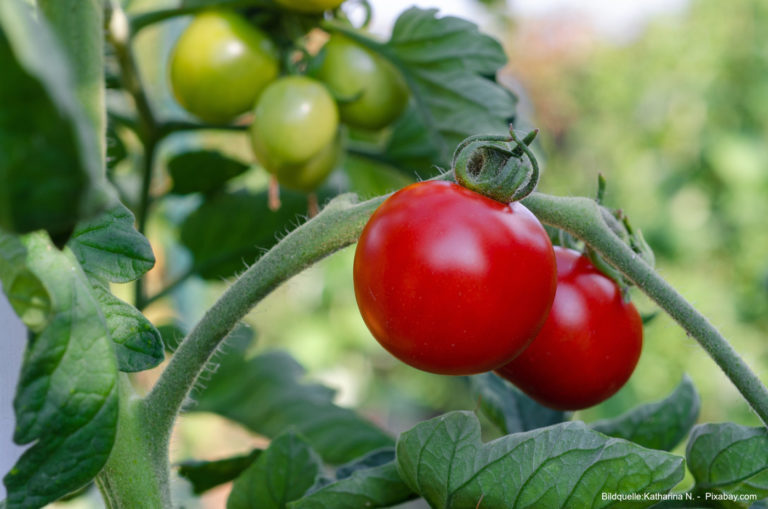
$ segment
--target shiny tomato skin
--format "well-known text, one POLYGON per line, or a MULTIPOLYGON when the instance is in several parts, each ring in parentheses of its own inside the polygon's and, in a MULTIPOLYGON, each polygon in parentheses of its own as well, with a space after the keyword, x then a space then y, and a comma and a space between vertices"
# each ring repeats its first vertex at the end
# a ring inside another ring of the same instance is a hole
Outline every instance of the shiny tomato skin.
POLYGON ((387 60, 370 50, 342 35, 334 34, 323 48, 322 60, 316 76, 326 84, 336 97, 349 99, 340 102, 339 107, 341 120, 351 126, 371 130, 378 130, 390 124, 401 115, 407 104, 409 95, 408 88, 403 78, 395 67, 387 60))
POLYGON ((586 256, 572 250, 555 247, 558 276, 557 292, 551 310, 542 330, 526 350, 511 362, 497 370, 500 375, 509 380, 533 399, 546 406, 562 410, 577 410, 596 405, 613 395, 627 382, 634 370, 641 354, 643 338, 642 320, 633 304, 625 300, 617 284, 594 267, 586 256))
POLYGON ((502 204, 450 182, 428 181, 407 186, 390 197, 376 210, 365 227, 357 245, 353 270, 356 299, 366 325, 382 346, 403 362, 421 370, 447 375, 464 375, 488 371, 503 365, 521 352, 535 336, 543 324, 554 296, 556 281, 554 253, 547 234, 535 216, 520 203, 502 204))
POLYGON ((232 10, 206 11, 197 15, 179 38, 172 52, 169 67, 169 76, 172 92, 182 107, 204 121, 218 124, 227 123, 251 109, 262 90, 279 75, 278 51, 268 36, 232 10))

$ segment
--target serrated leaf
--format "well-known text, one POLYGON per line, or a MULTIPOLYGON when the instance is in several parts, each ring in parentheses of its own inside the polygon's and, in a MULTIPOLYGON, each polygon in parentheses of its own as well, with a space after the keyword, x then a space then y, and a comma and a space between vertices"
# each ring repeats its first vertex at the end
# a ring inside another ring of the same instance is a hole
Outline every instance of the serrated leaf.
POLYGON ((413 178, 406 175, 402 172, 384 164, 349 153, 344 159, 344 172, 349 182, 349 191, 353 192, 362 197, 370 197, 390 193, 414 182, 413 178))
POLYGON ((326 485, 296 501, 288 505, 289 509, 324 509, 328 508, 341 509, 376 508, 390 507, 417 497, 399 476, 395 462, 391 461, 382 465, 355 470, 351 475, 326 485))
POLYGON ((292 431, 288 431, 275 438, 264 453, 235 480, 232 491, 227 502, 227 509, 285 509, 288 503, 301 497, 314 483, 320 472, 322 461, 302 437, 292 431))
POLYGON ((183 153, 172 158, 167 164, 169 173, 173 180, 173 186, 171 192, 177 194, 187 194, 199 192, 208 193, 221 188, 229 180, 245 172, 249 166, 226 156, 216 151, 201 150, 183 153))
MULTIPOLYGON (((687 446, 686 455, 688 467, 695 479, 694 492, 727 495, 756 495, 760 498, 768 497, 768 429, 761 427, 746 427, 731 423, 711 423, 697 426, 693 429, 687 446)), ((749 502, 733 500, 718 501, 718 507, 737 508, 750 506, 749 502)))
POLYGON ((395 23, 390 41, 385 45, 384 55, 391 59, 406 78, 432 146, 437 149, 442 163, 446 163, 455 146, 466 137, 477 133, 502 134, 508 132, 509 121, 515 114, 516 98, 508 91, 493 81, 493 75, 507 62, 504 50, 496 40, 479 32, 477 26, 466 20, 449 16, 437 18, 437 9, 422 9, 412 7, 401 14, 395 23))
POLYGON ((106 321, 110 336, 114 344, 119 370, 125 372, 136 372, 150 369, 160 364, 165 359, 163 342, 160 334, 154 326, 138 309, 114 296, 109 289, 96 282, 93 286, 94 294, 99 304, 106 321))
POLYGON ((198 403, 194 410, 214 412, 240 423, 255 432, 273 438, 292 426, 307 439, 313 448, 328 462, 334 464, 344 463, 375 449, 392 445, 392 438, 351 410, 333 404, 334 391, 320 385, 302 383, 303 369, 286 353, 279 351, 268 352, 246 360, 243 355, 247 345, 229 340, 227 344, 227 353, 216 360, 220 363, 217 371, 206 384, 206 389, 196 392, 194 397, 198 403))
POLYGON ((593 429, 606 435, 629 440, 645 447, 653 449, 670 451, 682 441, 694 425, 699 415, 700 403, 700 398, 690 378, 686 374, 675 390, 666 398, 660 401, 640 406, 618 417, 599 421, 590 425, 593 429))
POLYGON ((194 258, 194 268, 203 278, 219 280, 230 277, 244 270, 247 264, 251 264, 263 253, 277 243, 278 235, 286 233, 294 228, 307 211, 307 200, 304 195, 281 190, 281 208, 275 212, 269 210, 267 192, 262 192, 254 194, 246 192, 218 194, 207 200, 186 218, 181 227, 181 241, 191 252, 194 258))
POLYGON ((24 233, 40 229, 47 229, 58 245, 64 244, 79 218, 91 216, 113 199, 106 187, 101 160, 100 137, 75 94, 75 80, 67 64, 67 56, 63 53, 45 20, 35 14, 29 6, 19 0, 6 0, 0 3, 0 68, 4 77, 0 81, 0 102, 3 106, 0 116, 0 175, 0 227, 12 233, 24 233))
POLYGON ((485 416, 505 434, 527 431, 565 421, 570 418, 570 414, 542 406, 519 391, 512 384, 491 372, 468 377, 471 392, 474 398, 478 399, 480 407, 485 416))
POLYGON ((4 479, 8 494, 8 509, 42 506, 87 484, 101 470, 109 455, 115 438, 118 406, 116 360, 105 321, 93 296, 90 285, 70 250, 60 251, 53 247, 44 234, 31 234, 24 238, 26 266, 44 285, 51 297, 52 309, 50 320, 39 334, 31 336, 26 350, 14 405, 16 416, 15 442, 20 445, 32 443, 4 479))
MULTIPOLYGON (((506 436, 485 444, 481 442, 480 425, 475 415, 469 412, 452 412, 424 422, 401 435, 397 443, 398 469, 404 481, 435 508, 579 508, 607 507, 614 502, 602 499, 602 493, 666 493, 681 480, 684 474, 683 459, 665 452, 648 450, 627 441, 606 437, 589 429, 583 422, 568 422, 536 430, 506 436)), ((655 501, 641 501, 626 503, 622 507, 649 507, 655 501)))
POLYGON ((148 240, 134 228, 134 215, 123 204, 118 204, 92 219, 78 223, 72 237, 69 242, 69 246, 75 254, 84 270, 91 276, 111 282, 122 283, 133 281, 139 278, 154 266, 155 258, 148 240))
POLYGON ((447 163, 444 156, 431 140, 430 133, 425 127, 425 123, 417 107, 411 104, 395 123, 385 151, 387 159, 396 163, 400 167, 411 171, 411 175, 416 172, 422 179, 437 171, 432 170, 432 166, 437 160, 442 164, 447 163))
POLYGON ((186 479, 192 484, 194 494, 200 494, 219 485, 226 483, 235 479, 255 461, 263 451, 260 449, 254 449, 251 453, 212 461, 197 461, 197 460, 181 462, 178 466, 178 471, 180 476, 186 479))

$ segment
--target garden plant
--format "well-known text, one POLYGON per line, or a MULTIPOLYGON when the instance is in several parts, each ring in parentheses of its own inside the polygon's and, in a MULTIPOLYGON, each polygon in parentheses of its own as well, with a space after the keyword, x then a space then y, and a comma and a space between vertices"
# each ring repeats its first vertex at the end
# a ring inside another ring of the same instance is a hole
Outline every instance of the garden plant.
POLYGON ((599 177, 592 197, 554 196, 535 191, 542 173, 534 149, 538 130, 518 130, 517 98, 495 76, 506 60, 501 44, 465 20, 414 7, 401 12, 386 42, 366 33, 372 10, 365 0, 185 0, 174 8, 135 10, 117 0, 2 0, 0 10, 0 281, 5 295, 29 332, 15 399, 15 443, 29 446, 3 480, 8 494, 0 509, 37 508, 96 486, 108 508, 163 508, 177 506, 175 485, 186 481, 197 494, 233 481, 227 508, 389 508, 418 498, 434 508, 759 507, 768 492, 768 389, 717 329, 654 270, 654 254, 638 228, 643 222, 605 204, 606 181, 599 177), (395 436, 355 410, 335 404, 333 390, 302 380, 302 366, 279 349, 250 356, 252 333, 240 324, 251 310, 286 281, 331 254, 356 243, 352 282, 360 312, 374 339, 400 361, 436 376, 460 376, 475 404, 429 418, 395 436), (700 397, 687 376, 669 396, 597 422, 573 421, 571 412, 602 403, 628 382, 642 353, 644 320, 631 299, 644 293, 708 353, 764 424, 755 428, 727 422, 698 424, 700 397), (269 444, 238 456, 170 464, 169 441, 179 414, 196 411, 214 412, 267 439, 269 444), (163 83, 178 105, 176 116, 161 115, 136 59, 134 44, 145 30, 182 19, 189 21, 172 42, 163 83), (152 322, 143 311, 180 291, 191 277, 226 283, 226 289, 187 331, 172 322, 152 322), (206 147, 195 134, 246 139, 248 159, 206 147), (189 263, 153 289, 145 276, 159 260, 172 267, 181 248, 189 263), (145 237, 152 216, 168 221, 177 246, 145 237), (162 366, 146 395, 136 388, 135 374, 162 366), (672 451, 685 441, 684 456, 672 451))

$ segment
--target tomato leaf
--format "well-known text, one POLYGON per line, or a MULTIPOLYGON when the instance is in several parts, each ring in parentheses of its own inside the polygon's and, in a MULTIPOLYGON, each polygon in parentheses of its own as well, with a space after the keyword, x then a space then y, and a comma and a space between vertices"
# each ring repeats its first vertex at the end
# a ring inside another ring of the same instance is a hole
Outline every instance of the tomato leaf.
POLYGON ((203 150, 176 155, 167 164, 169 172, 173 180, 173 185, 171 192, 176 194, 209 193, 223 187, 227 181, 245 172, 250 166, 225 156, 219 152, 203 150))
MULTIPOLYGON (((602 493, 666 493, 681 480, 684 474, 683 459, 665 452, 648 450, 627 441, 606 437, 593 431, 581 422, 568 422, 532 431, 506 436, 485 444, 480 440, 480 425, 475 415, 469 412, 452 412, 424 422, 401 435, 397 443, 397 462, 400 475, 410 487, 426 499, 433 508, 503 507, 507 508, 542 507, 606 507, 614 502, 601 500, 602 493)), ((632 507, 649 507, 657 502, 640 500, 632 507)))
POLYGON ((98 133, 75 94, 75 79, 67 66, 67 56, 63 53, 45 20, 35 15, 28 4, 19 0, 7 0, 0 3, 0 66, 4 77, 0 81, 0 102, 4 105, 0 114, 0 173, 0 227, 10 232, 23 233, 46 228, 58 245, 64 244, 77 220, 95 214, 113 200, 104 176, 98 133))
POLYGON ((116 283, 123 283, 133 281, 139 278, 154 266, 155 258, 148 240, 134 228, 134 216, 124 205, 119 204, 91 219, 78 224, 69 243, 70 247, 77 257, 82 267, 89 276, 116 283))
MULTIPOLYGON (((38 333, 31 333, 14 402, 16 421, 14 440, 17 444, 33 444, 21 457, 4 479, 8 494, 8 509, 43 506, 87 484, 103 468, 115 440, 118 406, 116 362, 107 327, 88 281, 70 250, 57 251, 44 234, 32 234, 23 238, 25 267, 41 282, 50 296, 50 315, 38 333)), ((3 275, 13 274, 14 270, 4 270, 3 275)))
POLYGON ((178 464, 178 471, 180 476, 186 479, 192 484, 194 494, 200 494, 219 485, 226 483, 235 479, 255 461, 263 451, 260 449, 254 449, 251 453, 244 455, 240 455, 213 461, 199 461, 195 460, 182 462, 178 464))
POLYGON ((267 450, 236 479, 227 503, 227 509, 284 509, 288 502, 298 499, 315 483, 322 465, 321 460, 302 437, 292 431, 287 431, 273 440, 267 450))
POLYGON ((184 329, 177 324, 173 323, 158 325, 157 329, 162 339, 162 342, 165 348, 166 352, 171 353, 175 352, 179 345, 186 335, 184 329))
POLYGON ((159 332, 154 326, 138 309, 114 296, 109 289, 97 282, 91 280, 95 296, 105 317, 111 338, 114 343, 119 370, 125 372, 137 372, 152 368, 160 364, 165 359, 162 338, 159 332))
POLYGON ((251 264, 262 254, 277 242, 279 233, 291 231, 300 221, 300 217, 307 213, 307 201, 304 195, 281 190, 281 208, 276 211, 269 211, 267 193, 262 192, 254 194, 246 192, 219 194, 212 196, 186 218, 181 227, 181 241, 191 252, 194 258, 194 268, 203 278, 221 280, 243 271, 247 264, 251 264))
MULTIPOLYGON (((691 433, 686 452, 688 467, 696 480, 693 492, 729 495, 756 495, 760 498, 768 497, 768 430, 763 427, 746 427, 731 423, 710 423, 695 427, 691 433)), ((741 501, 720 502, 719 507, 748 507, 750 503, 741 501)))
POLYGON ((479 400, 480 408, 484 415, 505 434, 509 434, 536 429, 565 421, 570 418, 570 413, 550 409, 539 404, 515 388, 511 383, 492 373, 485 373, 468 377, 471 393, 475 399, 479 400))
MULTIPOLYGON (((456 145, 468 136, 479 133, 507 133, 510 119, 515 115, 516 97, 491 79, 506 62, 504 50, 497 40, 480 32, 475 24, 453 16, 437 17, 438 9, 421 9, 412 7, 401 14, 394 25, 390 41, 385 46, 385 53, 402 72, 410 88, 430 143, 440 155, 440 163, 446 163, 456 145)), ((390 146, 385 153, 392 154, 396 146, 390 146)))
POLYGON ((356 469, 347 477, 340 478, 320 488, 289 504, 289 509, 323 509, 331 507, 335 509, 379 508, 388 507, 405 502, 416 497, 415 493, 404 482, 399 475, 394 460, 380 465, 356 469))
POLYGON ((199 404, 194 410, 214 412, 240 423, 255 432, 273 438, 289 427, 293 427, 307 438, 312 447, 329 463, 338 464, 351 460, 367 452, 393 444, 393 439, 351 410, 333 404, 334 391, 321 385, 301 383, 303 369, 288 354, 278 351, 269 352, 244 360, 244 352, 248 343, 242 338, 230 338, 227 343, 227 353, 216 360, 220 363, 217 371, 206 383, 206 388, 196 392, 195 398, 199 404))
POLYGON ((686 374, 676 389, 666 398, 660 401, 640 406, 618 417, 595 422, 590 426, 595 430, 607 435, 628 440, 648 448, 670 451, 682 441, 694 425, 699 415, 700 403, 700 398, 690 378, 686 374))

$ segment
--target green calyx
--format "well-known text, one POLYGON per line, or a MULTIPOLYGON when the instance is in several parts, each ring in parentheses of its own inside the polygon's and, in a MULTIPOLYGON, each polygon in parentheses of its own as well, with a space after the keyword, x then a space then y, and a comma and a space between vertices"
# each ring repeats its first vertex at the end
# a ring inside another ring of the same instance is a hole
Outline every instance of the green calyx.
POLYGON ((520 139, 511 127, 509 136, 493 135, 482 135, 469 137, 459 145, 453 155, 452 166, 456 180, 460 185, 500 202, 508 203, 522 199, 533 191, 538 183, 539 169, 535 157, 528 147, 539 131, 533 130, 520 139), (526 157, 530 164, 525 164, 526 157))

